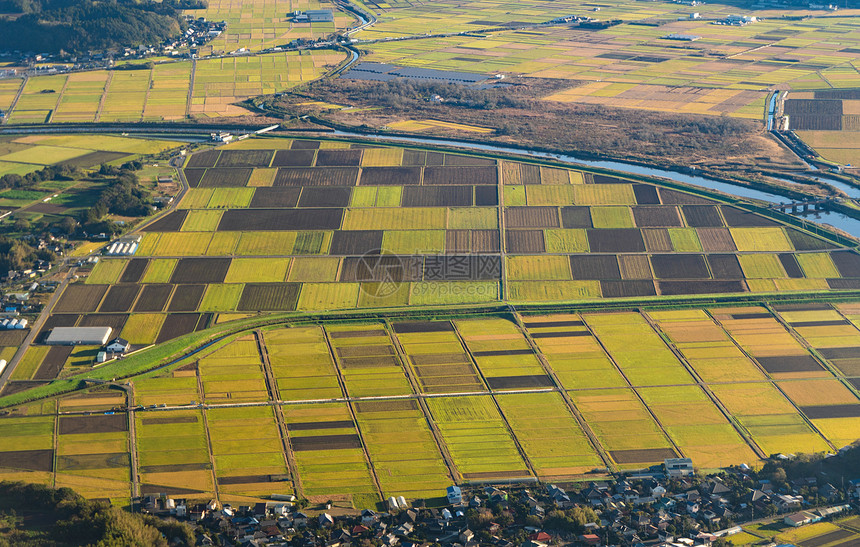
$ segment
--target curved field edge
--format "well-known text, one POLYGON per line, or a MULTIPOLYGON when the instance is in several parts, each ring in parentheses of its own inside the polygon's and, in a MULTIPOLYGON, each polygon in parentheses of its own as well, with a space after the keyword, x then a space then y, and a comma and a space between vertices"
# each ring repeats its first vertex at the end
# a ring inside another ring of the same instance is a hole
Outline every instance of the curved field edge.
MULTIPOLYGON (((560 154, 557 150, 522 147, 522 154, 497 151, 484 151, 470 147, 475 144, 493 147, 501 146, 498 142, 462 141, 463 146, 456 146, 457 142, 454 138, 440 139, 440 143, 405 142, 385 139, 386 137, 407 138, 415 135, 388 133, 374 133, 379 138, 364 138, 351 135, 347 138, 322 134, 311 137, 306 134, 287 134, 283 135, 261 134, 253 138, 263 140, 280 140, 286 138, 301 140, 308 139, 331 142, 341 142, 397 148, 407 148, 422 151, 448 152, 467 156, 510 161, 531 165, 571 169, 588 173, 612 176, 632 181, 653 184, 730 204, 762 215, 787 225, 805 230, 845 246, 859 246, 860 242, 821 225, 757 204, 758 200, 738 197, 727 193, 667 178, 646 175, 600 167, 584 165, 546 158, 528 156, 529 152, 560 154)), ((786 187, 746 178, 730 179, 715 173, 700 173, 696 175, 718 182, 761 191, 793 199, 806 199, 809 195, 786 187)), ((679 166, 668 166, 638 161, 571 153, 571 156, 587 161, 616 161, 634 166, 669 171, 682 175, 679 166)), ((860 219, 860 208, 848 202, 844 204, 833 204, 834 209, 849 216, 860 219)), ((506 148, 521 148, 514 143, 505 143, 506 148)), ((432 140, 431 136, 422 138, 432 140)))
POLYGON ((554 313, 578 313, 592 311, 622 311, 687 309, 715 306, 756 306, 764 304, 860 301, 860 291, 831 292, 822 291, 800 294, 765 293, 759 294, 682 296, 645 299, 618 299, 610 302, 576 301, 536 304, 491 304, 487 305, 408 307, 333 312, 329 313, 275 314, 229 322, 223 325, 187 335, 141 351, 120 361, 116 361, 94 370, 0 398, 0 409, 99 386, 85 381, 113 382, 175 369, 187 364, 201 353, 217 349, 238 337, 259 329, 327 324, 339 324, 384 319, 419 319, 424 321, 462 319, 472 317, 504 317, 516 312, 524 315, 554 313))

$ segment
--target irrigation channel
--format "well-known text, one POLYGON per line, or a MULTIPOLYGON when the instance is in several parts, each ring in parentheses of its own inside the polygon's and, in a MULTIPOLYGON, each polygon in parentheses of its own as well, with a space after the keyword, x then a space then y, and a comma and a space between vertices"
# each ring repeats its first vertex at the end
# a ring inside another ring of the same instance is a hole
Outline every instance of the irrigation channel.
MULTIPOLYGON (((783 203, 790 200, 783 196, 702 176, 688 174, 652 167, 644 166, 617 161, 580 159, 574 156, 469 142, 430 138, 393 136, 335 131, 333 135, 367 139, 376 139, 404 143, 417 143, 429 145, 441 145, 472 149, 487 152, 494 152, 550 159, 581 166, 602 168, 645 176, 672 180, 717 191, 734 196, 762 201, 775 204, 783 203)), ((828 224, 860 239, 860 220, 836 211, 820 210, 803 218, 813 218, 816 222, 828 224)), ((852 187, 842 182, 837 182, 828 178, 827 183, 839 188, 855 199, 860 198, 860 189, 852 187)), ((783 179, 787 182, 797 182, 783 179)))

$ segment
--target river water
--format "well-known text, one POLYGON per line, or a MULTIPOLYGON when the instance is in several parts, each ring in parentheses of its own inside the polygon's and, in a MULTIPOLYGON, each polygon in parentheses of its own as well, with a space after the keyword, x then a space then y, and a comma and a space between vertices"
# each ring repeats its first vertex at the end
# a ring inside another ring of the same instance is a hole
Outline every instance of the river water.
MULTIPOLYGON (((652 167, 644 166, 617 161, 599 160, 587 160, 568 155, 524 150, 516 148, 442 139, 415 137, 404 137, 335 131, 336 135, 359 138, 368 138, 405 143, 415 143, 431 145, 446 145, 484 151, 537 157, 570 163, 575 166, 595 167, 646 176, 671 180, 722 192, 734 196, 770 203, 784 203, 791 200, 787 197, 702 176, 688 174, 652 167)), ((821 211, 798 217, 835 227, 860 239, 860 221, 837 211, 821 211)), ((850 197, 860 197, 860 189, 826 178, 826 182, 844 190, 850 197)))

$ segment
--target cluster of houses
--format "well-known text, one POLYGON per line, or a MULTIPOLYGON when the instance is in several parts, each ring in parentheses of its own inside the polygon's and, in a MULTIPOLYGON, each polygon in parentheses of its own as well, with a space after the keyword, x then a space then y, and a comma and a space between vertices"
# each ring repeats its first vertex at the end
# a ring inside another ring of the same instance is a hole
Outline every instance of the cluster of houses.
MULTIPOLYGON (((363 545, 414 547, 437 545, 445 547, 547 547, 551 545, 610 545, 672 547, 705 547, 742 530, 735 523, 787 511, 784 522, 795 527, 849 512, 853 507, 844 501, 847 494, 828 483, 820 486, 814 479, 798 479, 776 493, 766 480, 758 481, 738 470, 728 475, 707 477, 681 476, 677 464, 670 476, 669 469, 568 487, 553 484, 506 487, 451 486, 444 492, 448 506, 426 507, 422 499, 409 504, 401 497, 389 498, 387 513, 366 509, 359 514, 334 514, 329 504, 307 513, 293 496, 272 496, 280 501, 261 502, 252 507, 221 506, 215 501, 193 505, 171 499, 150 496, 139 500, 141 510, 158 515, 187 519, 202 526, 206 533, 198 537, 198 544, 209 545, 214 543, 255 546, 288 544, 294 547, 347 547, 363 545), (826 508, 811 508, 799 492, 814 485, 820 500, 843 501, 826 508), (570 526, 558 526, 559 518, 579 512, 587 517, 570 526)), ((860 480, 850 482, 847 497, 854 498, 860 493, 860 480)))

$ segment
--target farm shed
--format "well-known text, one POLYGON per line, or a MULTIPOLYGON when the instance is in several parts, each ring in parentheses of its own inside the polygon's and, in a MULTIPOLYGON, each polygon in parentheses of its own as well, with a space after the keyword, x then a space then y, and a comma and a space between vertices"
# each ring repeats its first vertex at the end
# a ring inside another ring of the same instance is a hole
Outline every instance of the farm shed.
POLYGON ((45 342, 48 345, 94 345, 103 346, 109 339, 112 332, 112 327, 54 327, 45 342))

